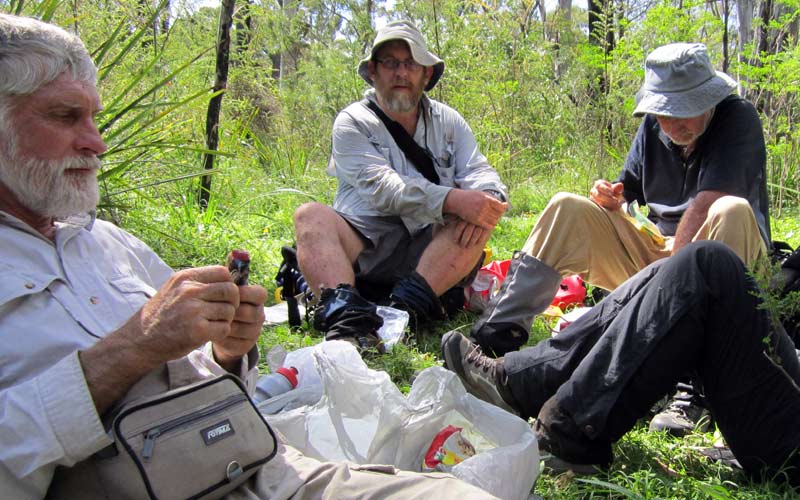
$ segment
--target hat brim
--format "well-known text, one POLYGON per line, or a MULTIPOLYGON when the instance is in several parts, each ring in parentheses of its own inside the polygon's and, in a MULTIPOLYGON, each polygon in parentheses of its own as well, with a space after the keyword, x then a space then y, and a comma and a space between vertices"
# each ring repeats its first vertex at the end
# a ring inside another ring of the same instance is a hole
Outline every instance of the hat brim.
POLYGON ((640 117, 646 114, 651 114, 676 118, 691 118, 700 115, 720 102, 736 88, 737 82, 725 73, 717 71, 715 76, 693 89, 674 92, 656 92, 641 88, 636 95, 637 105, 632 116, 640 117))
POLYGON ((374 57, 377 50, 382 44, 392 40, 402 40, 407 44, 411 52, 412 58, 418 63, 427 67, 433 67, 433 72, 424 90, 429 91, 435 87, 444 72, 445 64, 441 59, 434 54, 424 50, 411 41, 401 38, 393 38, 395 39, 385 40, 375 46, 369 56, 361 60, 357 69, 358 73, 370 86, 375 86, 369 73, 369 63, 374 57))

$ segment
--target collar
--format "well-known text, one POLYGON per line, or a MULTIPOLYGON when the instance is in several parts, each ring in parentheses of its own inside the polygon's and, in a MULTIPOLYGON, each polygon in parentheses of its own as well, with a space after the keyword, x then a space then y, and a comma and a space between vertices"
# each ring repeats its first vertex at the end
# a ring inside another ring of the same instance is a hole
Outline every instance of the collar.
MULTIPOLYGON (((56 219, 56 232, 62 227, 72 227, 78 229, 84 229, 91 231, 96 220, 96 210, 91 212, 78 214, 61 219, 56 219)), ((12 228, 24 231, 44 238, 41 234, 26 223, 20 219, 4 211, 0 210, 0 224, 12 228)))

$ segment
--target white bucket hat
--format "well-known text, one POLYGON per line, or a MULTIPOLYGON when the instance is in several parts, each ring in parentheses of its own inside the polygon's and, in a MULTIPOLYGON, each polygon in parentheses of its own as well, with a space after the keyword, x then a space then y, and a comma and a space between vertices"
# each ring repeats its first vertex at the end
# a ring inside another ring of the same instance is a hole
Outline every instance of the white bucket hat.
POLYGON ((725 73, 714 70, 707 55, 706 46, 700 43, 674 43, 657 48, 647 56, 645 63, 645 82, 636 94, 637 106, 633 113, 634 117, 651 114, 677 118, 688 118, 698 116, 717 104, 730 94, 737 85, 736 81, 725 73))
POLYGON ((373 82, 369 74, 368 63, 374 58, 376 50, 381 44, 393 40, 402 40, 408 44, 413 60, 426 67, 433 66, 433 73, 425 88, 426 91, 430 91, 436 85, 443 73, 445 64, 438 56, 428 51, 426 43, 422 35, 412 22, 404 20, 390 22, 379 29, 368 56, 361 61, 358 67, 358 74, 369 84, 373 86, 373 82))

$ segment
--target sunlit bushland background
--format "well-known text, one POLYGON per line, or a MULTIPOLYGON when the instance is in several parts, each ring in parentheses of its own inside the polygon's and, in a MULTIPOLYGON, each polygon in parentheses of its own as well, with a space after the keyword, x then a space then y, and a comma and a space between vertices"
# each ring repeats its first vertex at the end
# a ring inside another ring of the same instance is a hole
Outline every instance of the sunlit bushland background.
MULTIPOLYGON (((768 177, 774 238, 800 244, 798 210, 800 175, 800 132, 795 124, 799 117, 800 56, 797 0, 590 0, 589 6, 539 0, 425 0, 386 2, 379 0, 227 0, 207 6, 175 0, 52 0, 48 1, 0 0, 0 11, 37 16, 80 34, 100 69, 99 88, 105 108, 97 120, 109 148, 103 158, 101 215, 139 236, 176 268, 222 262, 229 248, 248 248, 253 258, 253 280, 274 291, 280 246, 293 241, 291 214, 300 203, 310 200, 331 202, 337 184, 323 173, 329 155, 331 125, 338 110, 361 96, 366 87, 354 69, 369 48, 376 28, 392 18, 412 18, 426 35, 430 49, 447 61, 445 76, 431 95, 459 110, 471 126, 482 149, 511 190, 512 208, 497 228, 489 245, 495 258, 506 258, 521 245, 548 197, 562 189, 585 194, 595 179, 616 177, 640 120, 631 117, 645 55, 658 45, 679 41, 706 42, 715 65, 740 81, 740 93, 755 103, 762 120, 768 149, 768 177)), ((694 448, 710 444, 713 434, 696 434, 683 441, 647 434, 644 425, 625 437, 615 449, 618 459, 610 472, 593 479, 542 476, 535 491, 546 498, 791 498, 795 492, 779 486, 754 484, 734 469, 704 460, 694 448)), ((415 371, 438 362, 438 336, 429 334, 369 363, 390 373, 399 386, 406 387, 415 371)), ((291 349, 322 340, 310 329, 266 328, 263 349, 279 343, 291 349)), ((467 325, 473 318, 463 313, 441 329, 467 325)), ((536 340, 549 334, 544 323, 535 324, 536 340)))

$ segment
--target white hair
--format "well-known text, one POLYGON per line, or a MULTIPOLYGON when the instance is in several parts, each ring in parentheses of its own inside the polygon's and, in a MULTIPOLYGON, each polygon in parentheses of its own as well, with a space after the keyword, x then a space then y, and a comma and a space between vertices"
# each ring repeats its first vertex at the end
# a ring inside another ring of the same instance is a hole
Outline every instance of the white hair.
POLYGON ((35 19, 5 14, 0 14, 0 127, 5 128, 12 97, 20 95, 29 95, 45 85, 53 81, 67 70, 75 80, 96 83, 97 71, 93 61, 79 38, 59 27, 35 19))
POLYGON ((67 170, 73 168, 89 168, 96 172, 100 161, 95 157, 78 157, 55 160, 40 160, 32 158, 21 158, 16 147, 17 138, 13 123, 9 121, 16 97, 30 95, 67 72, 74 80, 96 85, 97 76, 96 66, 79 38, 56 26, 35 19, 4 14, 0 14, 0 182, 10 189, 22 204, 43 216, 61 217, 94 209, 98 199, 96 173, 64 176, 67 170))

